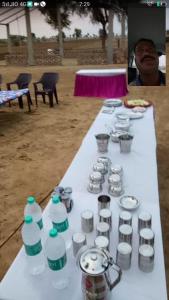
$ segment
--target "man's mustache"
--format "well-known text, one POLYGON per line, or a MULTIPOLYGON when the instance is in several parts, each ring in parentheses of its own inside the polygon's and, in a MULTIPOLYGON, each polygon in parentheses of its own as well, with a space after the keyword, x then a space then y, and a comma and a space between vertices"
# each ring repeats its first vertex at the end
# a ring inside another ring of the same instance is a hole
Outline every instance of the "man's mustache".
POLYGON ((144 59, 149 58, 155 60, 155 58, 153 56, 145 55, 141 60, 142 63, 144 60, 144 59))

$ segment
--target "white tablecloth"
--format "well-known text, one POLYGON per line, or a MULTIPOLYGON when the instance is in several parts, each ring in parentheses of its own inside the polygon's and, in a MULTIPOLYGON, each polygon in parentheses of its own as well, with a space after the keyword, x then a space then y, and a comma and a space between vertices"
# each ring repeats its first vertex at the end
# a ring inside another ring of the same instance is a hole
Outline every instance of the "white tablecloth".
POLYGON ((124 68, 119 69, 121 68, 117 69, 86 69, 77 71, 76 74, 90 76, 113 76, 117 75, 124 74, 126 73, 126 69, 124 68))
MULTIPOLYGON (((107 156, 111 158, 112 163, 118 163, 122 165, 124 169, 124 180, 125 194, 130 194, 135 196, 141 201, 141 205, 139 209, 133 213, 133 229, 134 233, 133 240, 133 249, 131 270, 123 271, 121 282, 113 289, 111 299, 122 300, 129 300, 133 299, 142 300, 167 300, 163 251, 160 219, 156 155, 156 142, 153 113, 153 108, 149 108, 145 114, 143 119, 132 121, 132 130, 134 137, 131 154, 120 154, 119 149, 119 144, 110 143, 107 156), (144 273, 139 270, 137 261, 138 251, 137 214, 143 210, 148 210, 152 215, 152 227, 155 233, 155 265, 152 273, 144 273)), ((73 190, 74 207, 69 217, 70 223, 75 232, 80 230, 80 215, 82 210, 89 208, 95 212, 95 225, 97 221, 97 199, 98 195, 88 193, 86 189, 88 182, 88 177, 93 164, 100 155, 97 151, 96 143, 94 135, 97 133, 106 132, 108 127, 112 125, 114 116, 100 112, 85 137, 80 148, 60 184, 63 186, 71 186, 73 190)), ((25 254, 22 248, 0 285, 0 299, 4 297, 13 300, 69 300, 83 300, 82 295, 80 281, 80 272, 76 272, 74 267, 70 268, 71 283, 68 288, 61 292, 59 292, 52 288, 46 272, 41 275, 36 277, 32 277, 27 273, 25 259, 25 254)), ((120 210, 117 198, 111 197, 111 203, 113 226, 111 237, 111 251, 115 259, 116 248, 118 241, 117 235, 118 227, 118 218, 120 210)), ((44 220, 46 231, 51 226, 48 215, 49 204, 44 211, 44 220)), ((93 234, 88 235, 88 243, 93 240, 93 234)), ((107 193, 107 183, 104 184, 103 194, 107 193)), ((123 110, 125 108, 118 108, 115 112, 123 110)))

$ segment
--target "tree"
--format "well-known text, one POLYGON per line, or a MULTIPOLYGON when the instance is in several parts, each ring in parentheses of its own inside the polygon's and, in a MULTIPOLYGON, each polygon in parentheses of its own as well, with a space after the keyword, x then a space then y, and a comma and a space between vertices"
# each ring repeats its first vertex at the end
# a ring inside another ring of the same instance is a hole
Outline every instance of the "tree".
POLYGON ((43 14, 46 16, 46 20, 48 24, 49 24, 53 27, 58 30, 59 44, 59 52, 62 57, 63 57, 63 42, 62 29, 65 28, 69 28, 70 23, 71 23, 69 19, 71 12, 71 8, 70 10, 71 5, 71 1, 65 0, 55 0, 53 3, 52 7, 48 5, 48 4, 44 7, 39 8, 42 14, 43 14))
POLYGON ((41 41, 43 42, 47 41, 47 38, 44 36, 42 36, 41 41))
POLYGON ((32 40, 35 41, 36 41, 36 37, 35 33, 31 33, 32 35, 32 40))
MULTIPOLYGON (((65 40, 66 36, 64 32, 62 30, 62 39, 65 40)), ((56 35, 56 40, 59 41, 59 35, 56 35)))
POLYGON ((82 36, 82 30, 78 28, 75 28, 74 31, 74 35, 76 39, 83 37, 82 36))
POLYGON ((102 49, 105 49, 107 33, 106 26, 108 23, 108 9, 102 8, 92 8, 90 18, 91 16, 92 23, 101 23, 102 27, 102 31, 100 31, 101 35, 100 38, 101 36, 102 44, 102 49))

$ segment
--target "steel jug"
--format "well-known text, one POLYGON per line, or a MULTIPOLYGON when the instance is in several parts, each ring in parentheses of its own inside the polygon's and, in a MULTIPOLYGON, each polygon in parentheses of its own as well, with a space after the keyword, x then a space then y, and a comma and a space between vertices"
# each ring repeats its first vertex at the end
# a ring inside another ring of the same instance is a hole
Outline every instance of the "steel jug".
POLYGON ((114 263, 113 259, 110 255, 108 251, 96 247, 86 248, 78 255, 77 262, 82 272, 82 284, 83 300, 110 300, 111 290, 120 282, 121 278, 122 272, 119 266, 114 263), (115 278, 113 280, 111 275, 110 277, 110 272, 111 270, 115 278))

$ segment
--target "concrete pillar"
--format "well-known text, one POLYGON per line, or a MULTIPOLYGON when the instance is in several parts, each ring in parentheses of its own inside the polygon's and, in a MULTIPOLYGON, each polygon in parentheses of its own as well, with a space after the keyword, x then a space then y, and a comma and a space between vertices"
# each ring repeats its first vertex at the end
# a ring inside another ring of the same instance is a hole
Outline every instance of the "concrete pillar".
POLYGON ((125 20, 126 20, 124 12, 121 14, 121 43, 120 47, 124 49, 125 45, 125 20))
POLYGON ((60 7, 58 4, 57 8, 57 12, 58 28, 59 44, 59 53, 62 58, 64 56, 63 45, 63 40, 62 31, 61 16, 60 7))
POLYGON ((12 52, 12 44, 10 34, 10 29, 9 24, 6 24, 7 33, 8 45, 8 53, 11 54, 12 52))
POLYGON ((108 31, 107 47, 107 60, 109 64, 112 64, 113 62, 113 24, 114 14, 112 9, 110 9, 109 12, 109 16, 108 31))
POLYGON ((34 54, 33 48, 32 35, 31 30, 30 13, 29 8, 25 8, 25 16, 26 22, 27 38, 27 42, 28 58, 28 65, 35 65, 34 54))

